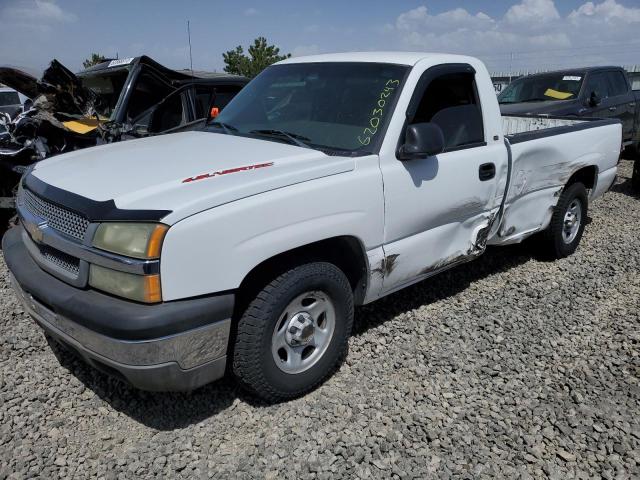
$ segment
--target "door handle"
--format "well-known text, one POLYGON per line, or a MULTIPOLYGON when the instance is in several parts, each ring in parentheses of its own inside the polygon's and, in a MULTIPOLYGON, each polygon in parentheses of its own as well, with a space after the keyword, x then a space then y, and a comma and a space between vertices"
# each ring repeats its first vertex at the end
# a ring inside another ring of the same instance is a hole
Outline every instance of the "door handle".
POLYGON ((636 103, 635 102, 631 102, 630 104, 629 102, 629 106, 634 107, 636 106, 636 103))
POLYGON ((613 107, 609 107, 609 111, 614 112, 618 109, 617 108, 616 106, 611 106, 613 107))
POLYGON ((491 179, 495 177, 496 172, 496 168, 494 163, 486 163, 479 166, 479 179, 482 181, 486 181, 491 179))

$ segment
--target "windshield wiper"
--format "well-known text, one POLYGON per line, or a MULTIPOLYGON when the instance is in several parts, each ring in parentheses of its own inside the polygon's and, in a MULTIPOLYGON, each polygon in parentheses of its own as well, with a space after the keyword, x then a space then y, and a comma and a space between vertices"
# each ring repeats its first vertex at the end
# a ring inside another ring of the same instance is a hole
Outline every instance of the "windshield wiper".
POLYGON ((212 122, 208 125, 213 126, 218 126, 222 128, 224 130, 225 134, 233 134, 230 132, 237 132, 238 130, 237 128, 231 125, 221 122, 220 122, 214 121, 216 122, 212 122))
POLYGON ((248 133, 252 134, 256 134, 266 136, 272 136, 283 137, 287 139, 292 143, 303 148, 314 149, 304 141, 312 141, 308 138, 297 134, 274 129, 259 129, 257 130, 253 130, 248 133))
POLYGON ((519 103, 539 102, 541 102, 551 100, 551 98, 547 99, 548 98, 532 98, 530 99, 523 100, 519 103))

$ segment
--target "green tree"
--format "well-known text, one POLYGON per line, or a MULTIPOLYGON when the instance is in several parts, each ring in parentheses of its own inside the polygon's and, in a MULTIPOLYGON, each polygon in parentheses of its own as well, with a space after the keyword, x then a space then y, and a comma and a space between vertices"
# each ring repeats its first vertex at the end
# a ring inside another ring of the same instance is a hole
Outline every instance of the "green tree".
POLYGON ((106 61, 106 57, 102 55, 96 53, 92 53, 90 58, 87 59, 83 61, 83 67, 86 69, 103 62, 106 61))
POLYGON ((280 55, 280 50, 277 46, 267 44, 267 39, 263 37, 259 37, 254 40, 253 45, 248 47, 248 57, 241 46, 222 54, 225 64, 224 71, 232 74, 243 75, 247 77, 252 78, 259 74, 262 70, 272 64, 285 59, 291 57, 291 54, 280 55))

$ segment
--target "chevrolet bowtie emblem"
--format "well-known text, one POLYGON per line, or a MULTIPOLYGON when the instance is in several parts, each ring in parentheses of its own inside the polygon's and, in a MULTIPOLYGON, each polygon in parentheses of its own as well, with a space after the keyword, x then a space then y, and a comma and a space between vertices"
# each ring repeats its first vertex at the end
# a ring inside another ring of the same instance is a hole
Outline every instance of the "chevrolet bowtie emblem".
POLYGON ((42 243, 43 239, 43 232, 40 225, 31 222, 23 221, 23 225, 31 237, 34 242, 38 243, 42 243))

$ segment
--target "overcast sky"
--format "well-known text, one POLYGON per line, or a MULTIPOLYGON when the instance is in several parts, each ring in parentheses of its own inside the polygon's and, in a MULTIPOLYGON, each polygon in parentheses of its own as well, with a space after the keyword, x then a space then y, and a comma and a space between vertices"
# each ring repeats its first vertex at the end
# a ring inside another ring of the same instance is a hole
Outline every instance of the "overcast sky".
POLYGON ((566 67, 593 64, 640 64, 640 0, 485 0, 366 0, 339 0, 303 1, 290 0, 246 1, 209 0, 172 2, 149 0, 0 0, 0 63, 41 71, 52 58, 57 58, 73 70, 79 70, 83 59, 93 52, 120 58, 146 54, 171 67, 184 68, 189 65, 186 21, 191 22, 194 69, 223 70, 222 53, 240 44, 245 46, 258 36, 265 36, 284 51, 299 55, 334 51, 381 50, 440 51, 475 55, 484 60, 492 71, 566 67))

